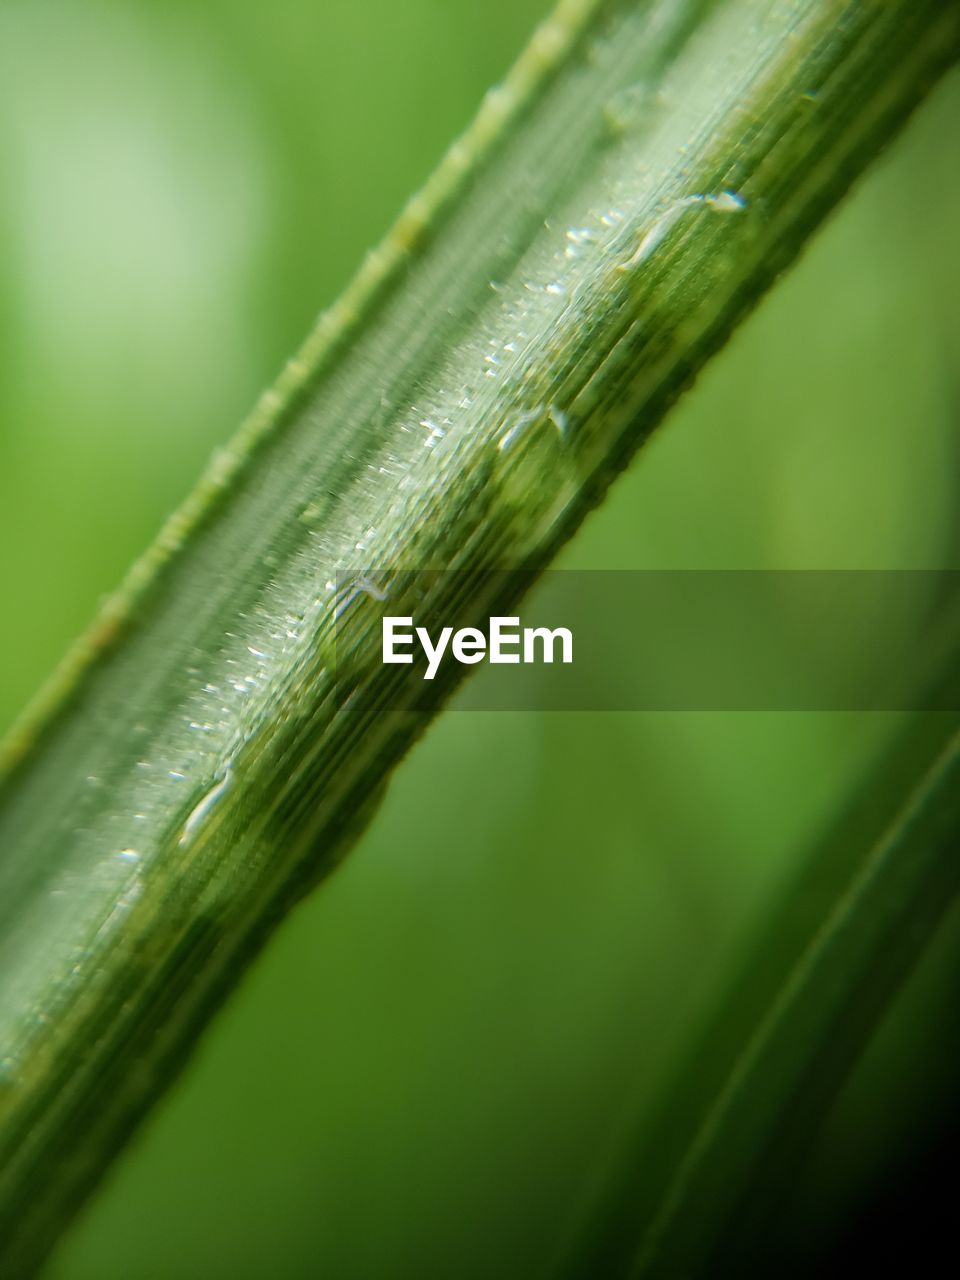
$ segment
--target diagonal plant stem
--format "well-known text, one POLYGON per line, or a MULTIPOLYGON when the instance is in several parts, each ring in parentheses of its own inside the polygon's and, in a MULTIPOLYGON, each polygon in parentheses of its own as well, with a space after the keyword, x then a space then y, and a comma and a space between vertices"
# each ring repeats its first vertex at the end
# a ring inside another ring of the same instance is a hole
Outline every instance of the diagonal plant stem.
POLYGON ((8 743, 0 795, 0 1274, 33 1269, 278 919, 307 887, 331 870, 364 824, 390 771, 429 718, 379 677, 379 603, 367 574, 395 566, 474 570, 477 610, 495 604, 482 569, 543 566, 686 386, 957 53, 960 8, 940 0, 566 0, 360 273, 115 598, 41 703, 8 743))

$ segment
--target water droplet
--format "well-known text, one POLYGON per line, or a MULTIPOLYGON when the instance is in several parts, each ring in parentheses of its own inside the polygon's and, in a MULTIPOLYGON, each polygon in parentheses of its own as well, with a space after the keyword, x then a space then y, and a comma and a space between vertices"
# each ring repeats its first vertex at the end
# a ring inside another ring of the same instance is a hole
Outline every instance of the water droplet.
POLYGON ((534 410, 523 412, 504 430, 498 440, 497 445, 498 450, 502 452, 508 449, 531 422, 535 420, 542 411, 542 406, 538 405, 534 410))
POLYGON ((691 205, 702 201, 702 196, 692 196, 683 198, 673 203, 656 219, 643 236, 637 249, 628 261, 622 264, 618 270, 625 271, 630 270, 651 257, 683 214, 691 205))
POLYGON ((334 611, 334 618, 336 622, 350 608, 361 595, 365 595, 369 598, 379 603, 387 599, 388 593, 388 588, 380 586, 367 576, 357 575, 339 589, 337 606, 334 611))
POLYGON ((233 777, 232 769, 228 767, 224 772, 222 778, 210 789, 189 814, 184 824, 179 841, 180 846, 184 846, 190 843, 208 815, 232 785, 233 777))
POLYGON ((666 208, 645 233, 636 251, 628 261, 620 266, 619 270, 624 271, 631 269, 651 257, 686 211, 693 208, 707 208, 714 212, 722 214, 733 214, 745 211, 748 201, 738 193, 727 189, 714 193, 697 193, 682 197, 666 208))
POLYGON ((555 405, 551 404, 548 408, 548 415, 556 428, 561 438, 566 438, 569 426, 569 422, 568 415, 562 410, 555 405))
POLYGON ((704 200, 705 204, 714 211, 720 213, 739 213, 747 208, 747 200, 739 194, 730 190, 723 190, 715 194, 705 195, 704 200))
POLYGON ((309 526, 317 524, 321 519, 324 513, 326 505, 316 502, 310 502, 304 507, 300 513, 299 518, 302 523, 309 526))
POLYGON ((611 134, 615 137, 619 137, 627 133, 647 127, 656 112, 658 103, 655 91, 649 85, 638 82, 619 91, 610 98, 603 109, 604 120, 611 134))

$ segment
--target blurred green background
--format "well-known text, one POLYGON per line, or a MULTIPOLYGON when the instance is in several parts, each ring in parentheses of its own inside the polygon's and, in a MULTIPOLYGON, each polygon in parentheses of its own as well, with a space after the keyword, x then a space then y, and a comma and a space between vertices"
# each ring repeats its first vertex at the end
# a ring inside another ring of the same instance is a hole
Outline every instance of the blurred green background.
MULTIPOLYGON (((805 846, 893 721, 883 715, 528 715, 447 713, 404 765, 363 845, 280 932, 55 1257, 50 1280, 216 1276, 475 1277, 535 1275, 626 1115, 654 1101, 805 846)), ((169 0, 160 2, 2 0, 0 21, 0 727, 6 727, 310 325, 504 71, 545 7, 542 0, 169 0)), ((933 567, 956 562, 960 260, 955 244, 960 175, 955 146, 960 84, 946 83, 687 399, 562 558, 567 567, 933 567)), ((927 1153, 945 1121, 955 1075, 958 922, 954 919, 910 984, 831 1117, 783 1226, 785 1249, 842 1229, 927 1153)))

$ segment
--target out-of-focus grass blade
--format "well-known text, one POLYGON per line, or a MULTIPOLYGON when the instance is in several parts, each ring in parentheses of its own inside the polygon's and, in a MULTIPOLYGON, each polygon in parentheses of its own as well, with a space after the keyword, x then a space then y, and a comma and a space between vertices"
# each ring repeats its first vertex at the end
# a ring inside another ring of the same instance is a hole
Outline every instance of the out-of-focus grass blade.
MULTIPOLYGON (((758 1274, 752 1268, 763 1255, 765 1230, 823 1116, 891 1000, 960 891, 960 723, 952 712, 920 711, 905 724, 816 849, 752 952, 736 987, 689 1055, 683 1072, 618 1166, 565 1270, 569 1276, 657 1277, 758 1274)), ((955 691, 960 668, 954 656, 945 682, 955 691)), ((935 705, 950 706, 940 687, 935 705)))

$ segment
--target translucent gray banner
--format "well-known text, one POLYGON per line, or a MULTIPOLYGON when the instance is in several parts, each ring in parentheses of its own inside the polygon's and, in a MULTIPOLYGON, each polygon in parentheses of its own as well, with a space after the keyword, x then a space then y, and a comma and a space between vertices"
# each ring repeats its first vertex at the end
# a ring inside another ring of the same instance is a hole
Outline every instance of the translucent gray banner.
POLYGON ((525 710, 764 711, 960 709, 960 571, 712 571, 546 572, 540 577, 520 572, 387 571, 371 569, 339 575, 334 603, 338 696, 347 698, 371 681, 377 684, 385 710, 433 707, 462 677, 469 677, 455 704, 462 710, 525 710), (932 675, 948 670, 955 678, 931 684, 932 675))

